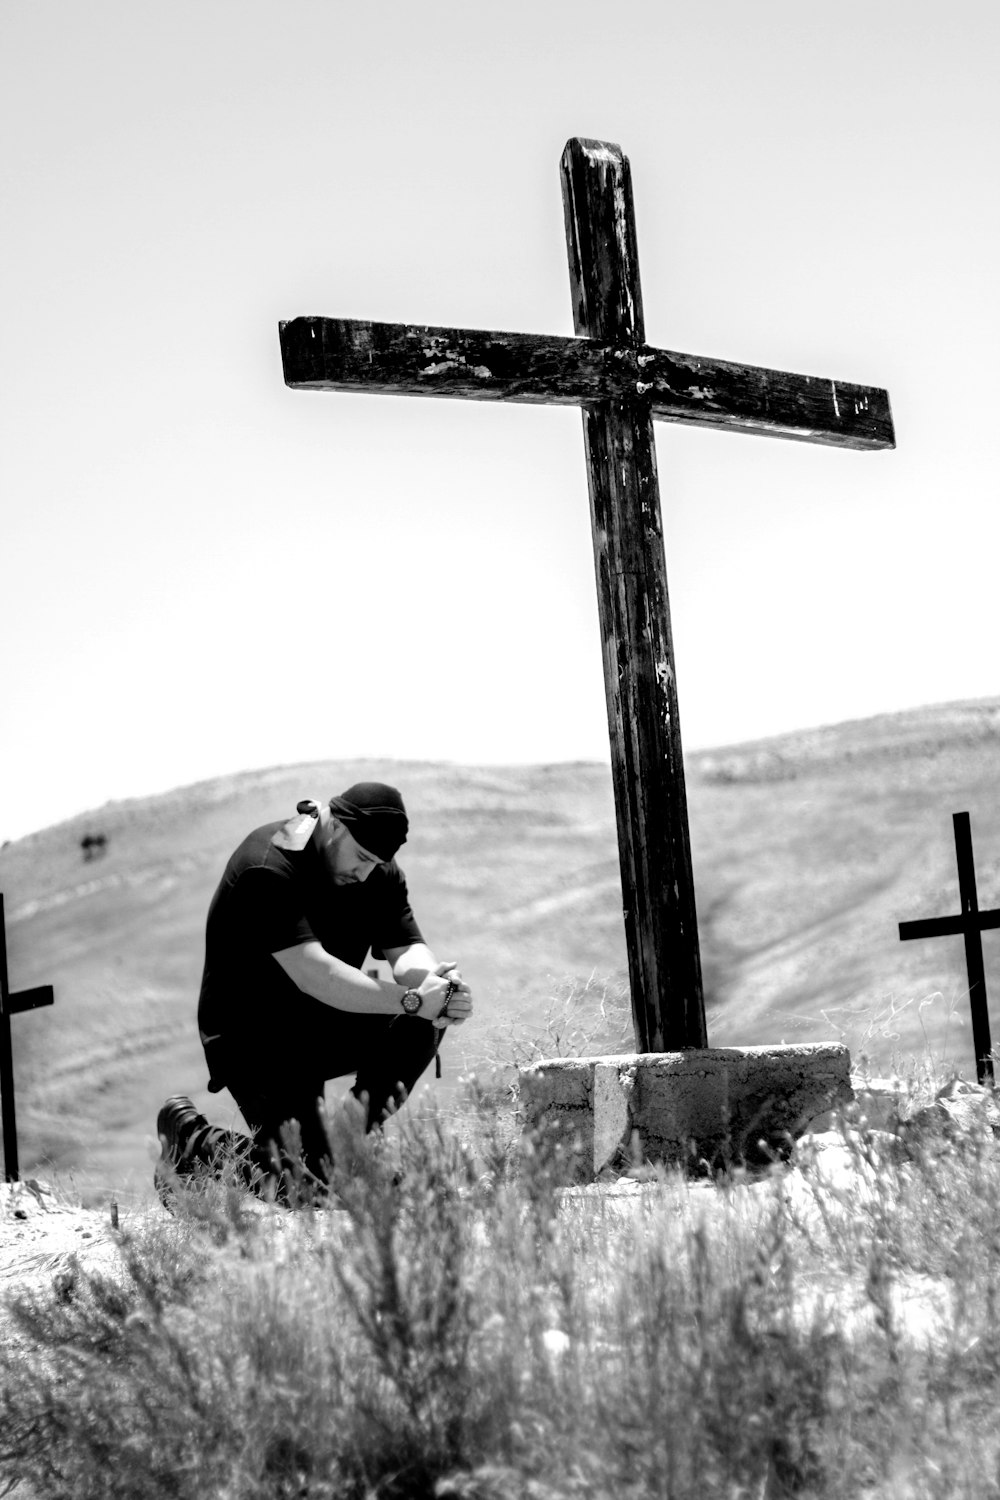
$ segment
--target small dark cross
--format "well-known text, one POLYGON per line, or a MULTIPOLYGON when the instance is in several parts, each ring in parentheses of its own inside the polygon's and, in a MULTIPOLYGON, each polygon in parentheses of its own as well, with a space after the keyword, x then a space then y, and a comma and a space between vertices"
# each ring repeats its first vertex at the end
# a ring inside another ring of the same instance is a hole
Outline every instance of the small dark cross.
POLYGON ((898 923, 900 941, 960 934, 964 937, 978 1083, 993 1082, 994 1073, 981 933, 985 930, 1000 928, 1000 910, 980 912, 978 906, 969 812, 953 813, 961 909, 960 915, 898 923))
POLYGON ((0 1109, 2 1113, 2 1133, 6 1182, 13 1182, 19 1180, 10 1020, 12 1015, 55 1003, 52 986, 42 986, 11 995, 9 988, 3 895, 0 895, 0 1109))
POLYGON ((886 391, 663 351, 646 345, 629 163, 617 145, 572 138, 564 151, 561 166, 576 338, 302 317, 279 325, 285 380, 294 389, 378 392, 579 405, 583 410, 633 1016, 640 1051, 662 1051, 707 1045, 668 593, 653 432, 653 418, 863 449, 891 448, 895 439, 886 391))

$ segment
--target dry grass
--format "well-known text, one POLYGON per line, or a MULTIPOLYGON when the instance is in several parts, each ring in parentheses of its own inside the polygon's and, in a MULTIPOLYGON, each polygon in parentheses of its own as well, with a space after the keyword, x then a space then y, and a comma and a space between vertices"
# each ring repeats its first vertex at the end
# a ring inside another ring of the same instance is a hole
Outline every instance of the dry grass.
POLYGON ((117 1269, 84 1272, 13 1300, 18 1349, 0 1356, 0 1475, 27 1480, 33 1499, 255 1500, 274 1497, 487 1500, 622 1496, 733 1500, 986 1497, 1000 1493, 995 1408, 1000 1389, 1000 1155, 984 1120, 908 1147, 845 1118, 838 1147, 801 1153, 794 1169, 691 1187, 670 1176, 601 1196, 556 1190, 545 1141, 517 1142, 494 1100, 479 1110, 471 1092, 460 1134, 430 1114, 410 1119, 390 1140, 365 1139, 349 1115, 333 1125, 341 1209, 288 1214, 249 1202, 232 1184, 206 1184, 182 1197, 176 1219, 151 1212, 122 1238, 117 1269))

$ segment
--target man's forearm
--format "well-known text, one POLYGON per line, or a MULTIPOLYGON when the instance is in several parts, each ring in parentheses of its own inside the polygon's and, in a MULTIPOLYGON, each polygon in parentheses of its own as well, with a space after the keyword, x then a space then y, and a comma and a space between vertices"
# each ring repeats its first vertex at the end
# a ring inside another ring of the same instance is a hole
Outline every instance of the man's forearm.
POLYGON ((359 970, 328 953, 315 941, 273 954, 276 960, 300 990, 332 1008, 354 1013, 383 1014, 400 1014, 402 994, 409 985, 369 978, 359 970))
POLYGON ((405 952, 393 966, 393 977, 397 984, 402 985, 404 989, 418 987, 428 975, 437 969, 438 963, 432 951, 424 944, 415 944, 405 952))

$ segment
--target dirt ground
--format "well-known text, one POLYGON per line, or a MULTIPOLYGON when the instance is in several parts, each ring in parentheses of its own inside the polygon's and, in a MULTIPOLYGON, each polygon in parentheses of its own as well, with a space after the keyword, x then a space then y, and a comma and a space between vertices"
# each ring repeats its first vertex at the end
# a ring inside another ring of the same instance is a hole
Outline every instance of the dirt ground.
POLYGON ((0 1337, 7 1336, 9 1321, 3 1304, 12 1290, 58 1284, 58 1277, 71 1274, 75 1264, 93 1269, 108 1269, 116 1263, 116 1234, 108 1207, 100 1211, 79 1207, 60 1200, 49 1185, 35 1179, 0 1184, 0 1337))

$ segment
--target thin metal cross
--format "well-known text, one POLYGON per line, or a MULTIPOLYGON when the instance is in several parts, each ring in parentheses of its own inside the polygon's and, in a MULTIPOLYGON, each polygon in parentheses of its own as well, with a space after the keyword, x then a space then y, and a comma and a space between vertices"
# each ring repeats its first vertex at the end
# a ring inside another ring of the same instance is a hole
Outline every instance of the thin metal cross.
POLYGON ((961 934, 964 938, 975 1056, 979 1084, 993 1083, 994 1073, 981 931, 1000 928, 1000 910, 979 912, 969 812, 953 813, 961 909, 957 916, 899 922, 900 941, 961 934))
POLYGON ((895 440, 886 391, 664 351, 646 345, 629 163, 617 145, 573 138, 563 152, 561 167, 576 338, 302 317, 279 325, 284 377, 292 389, 379 392, 582 406, 584 421, 633 1017, 640 1051, 662 1051, 707 1045, 671 626, 652 422, 656 418, 861 449, 892 448, 895 440))
POLYGON ((10 1019, 12 1015, 55 1003, 52 986, 43 986, 11 994, 9 988, 3 895, 0 895, 0 1109, 2 1113, 2 1130, 5 1177, 8 1182, 17 1181, 19 1173, 18 1160, 10 1019))

